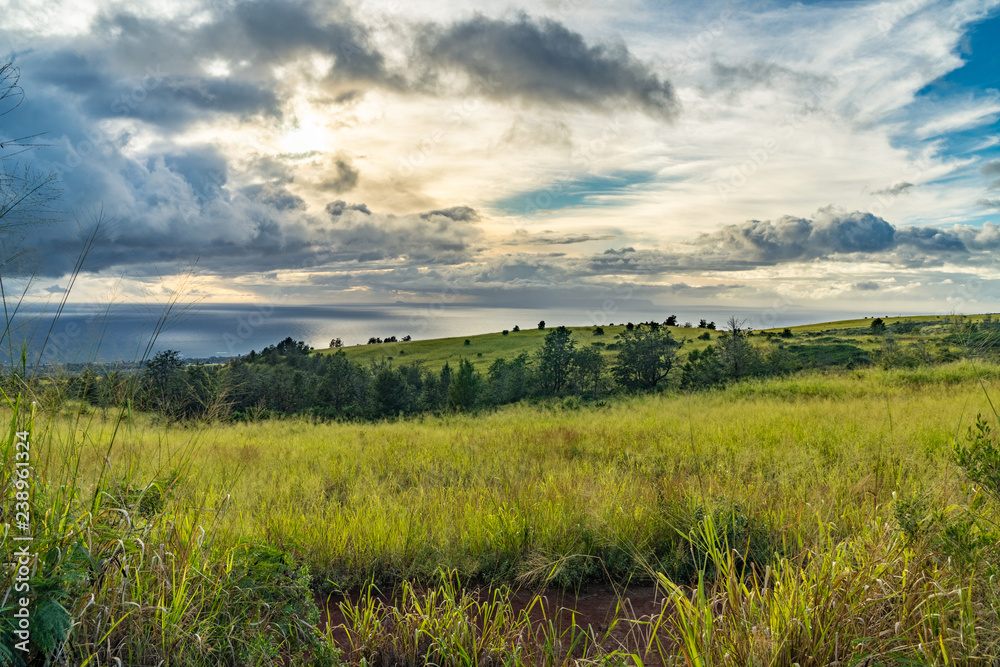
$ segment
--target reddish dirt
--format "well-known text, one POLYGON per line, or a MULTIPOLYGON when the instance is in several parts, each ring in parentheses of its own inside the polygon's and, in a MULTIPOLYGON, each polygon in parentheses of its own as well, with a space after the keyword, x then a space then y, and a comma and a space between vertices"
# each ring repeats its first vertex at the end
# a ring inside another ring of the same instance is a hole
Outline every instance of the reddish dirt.
MULTIPOLYGON (((650 620, 660 617, 664 602, 663 594, 654 587, 633 587, 625 591, 619 591, 607 586, 594 586, 578 593, 547 590, 540 592, 544 606, 535 605, 530 608, 529 617, 536 629, 551 619, 559 633, 574 624, 583 629, 592 628, 606 650, 620 649, 640 655, 646 665, 661 664, 655 646, 649 653, 650 620)), ((318 599, 317 604, 324 610, 321 627, 330 627, 335 640, 345 653, 351 651, 339 604, 346 599, 342 594, 325 599, 318 599)), ((536 596, 533 592, 519 591, 511 595, 510 602, 515 614, 527 609, 536 596)), ((671 643, 662 628, 657 634, 664 649, 671 643)), ((383 604, 392 604, 391 596, 384 596, 379 600, 383 604)), ((479 591, 481 600, 489 599, 489 591, 479 591)))

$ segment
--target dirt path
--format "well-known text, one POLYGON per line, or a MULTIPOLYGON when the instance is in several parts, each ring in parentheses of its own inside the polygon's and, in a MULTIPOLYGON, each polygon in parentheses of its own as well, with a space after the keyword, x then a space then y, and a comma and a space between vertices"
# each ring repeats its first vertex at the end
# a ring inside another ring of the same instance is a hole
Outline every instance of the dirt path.
MULTIPOLYGON (((640 655, 646 665, 660 664, 656 649, 648 651, 651 628, 650 621, 659 617, 663 608, 664 600, 662 593, 652 586, 633 587, 625 591, 618 591, 608 586, 592 586, 578 593, 549 590, 539 591, 543 604, 532 604, 536 597, 533 591, 518 591, 509 597, 512 610, 517 614, 527 609, 532 625, 538 628, 551 621, 559 633, 575 625, 582 629, 590 628, 606 650, 620 649, 640 655)), ((350 646, 339 604, 345 600, 345 596, 338 595, 316 601, 323 612, 321 627, 332 627, 333 636, 340 647, 349 652, 350 646)), ((662 629, 658 634, 661 645, 669 645, 668 639, 662 629)), ((392 604, 391 595, 380 598, 381 604, 392 604)), ((490 591, 480 589, 480 599, 488 599, 490 591)))

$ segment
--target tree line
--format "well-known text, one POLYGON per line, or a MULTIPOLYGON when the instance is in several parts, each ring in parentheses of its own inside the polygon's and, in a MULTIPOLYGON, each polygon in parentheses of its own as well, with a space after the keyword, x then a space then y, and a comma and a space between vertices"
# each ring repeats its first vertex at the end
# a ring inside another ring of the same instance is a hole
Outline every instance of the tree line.
MULTIPOLYGON (((750 343, 748 330, 733 318, 711 347, 680 357, 681 344, 666 327, 652 321, 628 327, 609 344, 599 341, 582 345, 567 327, 552 328, 545 336, 541 346, 534 354, 522 353, 512 358, 498 358, 483 373, 467 358, 434 372, 417 364, 397 365, 386 359, 364 365, 351 360, 342 348, 328 354, 317 354, 305 343, 290 338, 222 365, 185 364, 175 350, 159 352, 136 373, 83 371, 67 380, 69 393, 96 406, 108 407, 129 402, 137 409, 157 412, 173 420, 208 418, 253 419, 276 414, 303 414, 326 420, 374 420, 405 415, 490 408, 523 400, 573 396, 595 399, 617 392, 649 392, 671 387, 698 390, 741 379, 791 372, 793 365, 782 348, 760 349, 750 343)), ((597 326, 593 333, 600 337, 604 330, 597 326)))

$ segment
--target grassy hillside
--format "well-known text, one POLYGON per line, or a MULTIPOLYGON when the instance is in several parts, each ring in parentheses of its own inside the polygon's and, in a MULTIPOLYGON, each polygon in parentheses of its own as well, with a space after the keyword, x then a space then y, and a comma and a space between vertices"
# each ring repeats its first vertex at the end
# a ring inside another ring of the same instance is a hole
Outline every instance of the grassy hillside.
MULTIPOLYGON (((505 334, 498 332, 472 336, 342 347, 350 359, 364 364, 388 359, 397 364, 419 364, 431 370, 438 370, 447 362, 454 366, 460 359, 468 359, 483 373, 495 359, 503 357, 510 359, 522 353, 535 354, 548 330, 534 328, 505 334)), ((831 343, 847 343, 869 351, 879 344, 869 331, 872 319, 856 319, 789 327, 794 337, 788 343, 826 344, 831 343)), ((897 337, 902 343, 922 339, 938 339, 947 333, 955 321, 955 317, 941 316, 883 318, 884 323, 891 328, 894 323, 919 322, 921 326, 920 335, 901 335, 897 337)), ((603 326, 604 336, 593 335, 594 327, 570 327, 579 346, 595 343, 611 344, 625 327, 621 323, 617 326, 603 326)), ((697 328, 669 327, 673 336, 685 344, 685 351, 707 347, 712 341, 698 340, 707 330, 697 328)), ((781 334, 783 327, 754 332, 759 336, 781 334)), ((966 316, 965 321, 981 321, 986 315, 966 316)), ((721 331, 708 331, 713 340, 720 335, 721 331)), ((716 322, 716 327, 723 328, 724 322, 716 322)), ((326 354, 334 350, 320 350, 326 354)), ((613 353, 609 351, 605 354, 610 357, 613 353)))

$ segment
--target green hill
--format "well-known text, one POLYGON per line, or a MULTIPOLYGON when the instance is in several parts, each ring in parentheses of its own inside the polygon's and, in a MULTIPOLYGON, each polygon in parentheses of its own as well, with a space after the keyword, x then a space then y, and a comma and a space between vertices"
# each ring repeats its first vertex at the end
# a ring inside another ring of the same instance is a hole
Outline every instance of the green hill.
MULTIPOLYGON (((504 334, 500 332, 458 337, 349 346, 342 349, 352 361, 364 364, 386 360, 399 364, 417 364, 431 370, 438 370, 447 362, 454 366, 460 359, 469 359, 482 373, 498 358, 512 359, 522 353, 533 355, 540 346, 549 328, 542 330, 535 328, 504 334)), ((869 331, 872 320, 863 318, 790 327, 793 343, 851 345, 869 352, 879 344, 869 331)), ((958 316, 911 316, 882 318, 890 333, 903 341, 940 337, 952 330, 958 316), (901 333, 893 331, 894 327, 908 331, 901 333), (913 326, 920 326, 919 333, 913 330, 913 326)), ((685 352, 706 347, 722 332, 689 327, 668 327, 675 338, 683 342, 685 352), (707 332, 711 340, 698 339, 707 332)), ((625 325, 603 326, 604 335, 594 335, 595 326, 569 327, 579 347, 595 343, 609 346, 615 342, 615 337, 625 329, 625 325)), ((756 337, 770 338, 779 337, 784 328, 774 328, 753 332, 756 337)), ((964 321, 981 321, 987 314, 964 316, 964 321)), ((797 354, 813 359, 817 353, 801 351, 797 354)), ((843 348, 835 358, 843 358, 843 348)), ((336 350, 326 349, 319 352, 328 353, 336 350)), ((613 356, 612 349, 606 351, 606 355, 613 356)))

